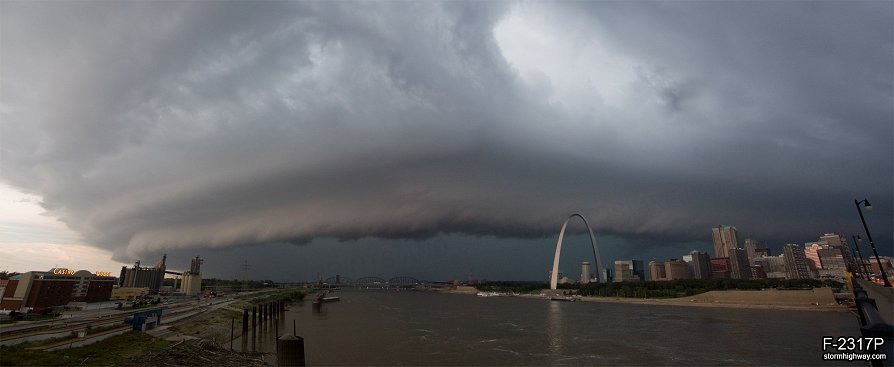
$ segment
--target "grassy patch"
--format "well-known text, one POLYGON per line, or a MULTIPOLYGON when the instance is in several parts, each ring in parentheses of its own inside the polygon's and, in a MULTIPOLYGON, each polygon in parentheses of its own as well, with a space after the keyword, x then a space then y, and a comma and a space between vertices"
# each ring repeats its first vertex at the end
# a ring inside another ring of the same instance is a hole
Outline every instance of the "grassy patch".
POLYGON ((7 366, 75 366, 79 365, 88 366, 106 366, 118 364, 150 352, 161 350, 170 345, 171 342, 154 338, 144 333, 134 331, 109 338, 87 346, 50 352, 31 350, 27 349, 28 344, 9 347, 0 347, 0 365, 7 366))

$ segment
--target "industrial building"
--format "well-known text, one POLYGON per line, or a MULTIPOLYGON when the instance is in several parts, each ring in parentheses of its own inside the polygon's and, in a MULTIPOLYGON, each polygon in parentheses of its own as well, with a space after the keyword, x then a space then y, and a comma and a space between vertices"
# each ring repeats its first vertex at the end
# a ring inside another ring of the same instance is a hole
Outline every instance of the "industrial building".
POLYGON ((155 267, 141 267, 140 261, 136 261, 133 268, 122 267, 118 283, 119 287, 124 288, 148 288, 151 294, 157 294, 160 288, 163 283, 166 271, 166 253, 155 267))
POLYGON ((201 271, 201 265, 203 261, 200 257, 196 256, 191 262, 190 271, 182 273, 183 280, 181 287, 181 292, 188 296, 195 296, 201 294, 201 284, 202 280, 201 271))

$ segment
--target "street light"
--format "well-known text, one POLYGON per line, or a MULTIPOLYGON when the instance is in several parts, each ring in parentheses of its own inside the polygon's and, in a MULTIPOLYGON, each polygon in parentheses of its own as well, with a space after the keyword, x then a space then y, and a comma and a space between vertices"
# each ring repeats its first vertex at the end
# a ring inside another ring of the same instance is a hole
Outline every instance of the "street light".
POLYGON ((854 202, 857 209, 862 222, 863 226, 877 262, 883 280, 886 287, 893 287, 887 278, 887 274, 880 261, 878 254, 867 225, 861 209, 861 203, 868 210, 872 210, 872 206, 865 197, 863 200, 859 201, 855 199, 854 202))
POLYGON ((869 280, 869 272, 867 268, 866 269, 866 264, 861 252, 859 244, 863 241, 860 235, 852 236, 854 243, 854 247, 859 255, 861 267, 857 269, 863 274, 865 280, 869 280))

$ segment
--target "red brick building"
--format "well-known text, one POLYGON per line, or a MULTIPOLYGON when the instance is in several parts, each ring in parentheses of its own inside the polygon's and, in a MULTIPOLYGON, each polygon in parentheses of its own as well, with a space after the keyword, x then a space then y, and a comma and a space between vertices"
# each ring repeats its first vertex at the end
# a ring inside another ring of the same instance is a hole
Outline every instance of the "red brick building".
POLYGON ((730 261, 728 257, 718 257, 716 258, 711 258, 710 260, 711 274, 712 278, 731 278, 731 266, 730 261))
POLYGON ((110 300, 112 288, 117 282, 116 278, 106 274, 95 274, 85 270, 76 271, 62 268, 54 268, 46 272, 34 271, 20 274, 9 280, 0 297, 0 309, 7 310, 28 310, 32 312, 39 312, 57 306, 65 305, 72 301, 79 302, 97 302, 110 300))

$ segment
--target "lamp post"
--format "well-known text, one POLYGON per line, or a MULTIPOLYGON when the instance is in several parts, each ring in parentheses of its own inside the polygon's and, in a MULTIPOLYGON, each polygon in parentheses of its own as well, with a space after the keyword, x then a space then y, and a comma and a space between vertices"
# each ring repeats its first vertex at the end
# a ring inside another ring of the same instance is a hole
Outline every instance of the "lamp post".
POLYGON ((869 280, 869 272, 866 266, 865 261, 862 255, 859 244, 863 241, 860 235, 852 236, 854 242, 854 246, 859 256, 860 262, 860 266, 858 269, 863 275, 865 280, 869 280))
POLYGON ((893 287, 887 278, 886 270, 883 268, 875 246, 870 233, 861 209, 861 205, 865 206, 867 210, 871 210, 872 206, 865 197, 863 200, 859 201, 855 199, 854 202, 857 209, 862 222, 863 226, 877 262, 883 280, 886 287, 893 287))

